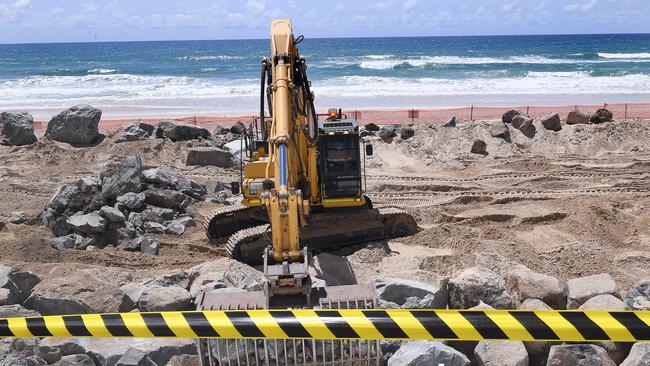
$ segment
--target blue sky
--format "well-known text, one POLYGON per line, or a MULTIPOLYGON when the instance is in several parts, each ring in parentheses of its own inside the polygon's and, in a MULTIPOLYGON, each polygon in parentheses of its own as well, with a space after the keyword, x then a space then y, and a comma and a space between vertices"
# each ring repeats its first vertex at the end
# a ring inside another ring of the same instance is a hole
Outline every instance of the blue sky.
POLYGON ((402 36, 419 35, 441 36, 448 35, 596 33, 650 33, 650 23, 647 19, 650 9, 650 0, 507 0, 503 1, 487 0, 444 1, 440 0, 388 0, 370 1, 324 0, 306 1, 290 0, 285 2, 268 0, 211 1, 207 0, 184 1, 180 0, 107 0, 0 0, 0 43, 141 40, 266 38, 271 18, 288 17, 293 18, 295 31, 308 37, 402 36))

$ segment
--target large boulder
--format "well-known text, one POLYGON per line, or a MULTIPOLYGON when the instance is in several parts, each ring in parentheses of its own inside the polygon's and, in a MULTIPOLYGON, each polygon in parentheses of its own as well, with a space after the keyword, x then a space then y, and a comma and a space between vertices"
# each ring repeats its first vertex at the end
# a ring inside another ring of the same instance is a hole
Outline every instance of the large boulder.
POLYGON ((364 127, 366 131, 375 132, 380 130, 380 127, 374 123, 371 122, 371 123, 366 124, 364 127))
POLYGON ((533 119, 527 116, 521 115, 517 115, 512 118, 511 123, 512 127, 513 127, 521 131, 525 131, 529 129, 532 125, 533 123, 533 119))
POLYGON ((399 126, 395 125, 390 125, 388 126, 382 126, 379 131, 378 134, 379 136, 382 140, 383 141, 387 143, 391 143, 394 137, 396 137, 399 126))
POLYGON ((472 146, 470 150, 471 153, 483 155, 487 155, 487 145, 483 140, 477 139, 478 140, 474 140, 472 146))
POLYGON ((142 188, 142 161, 139 155, 134 155, 123 162, 121 165, 114 169, 101 174, 101 178, 102 194, 105 199, 113 200, 120 196, 130 192, 135 193, 141 192, 142 188))
POLYGON ((471 267, 453 276, 449 281, 449 307, 453 309, 467 309, 476 306, 482 301, 491 306, 498 309, 511 309, 515 306, 512 296, 508 293, 506 283, 503 278, 494 272, 486 268, 480 267, 471 267))
POLYGON ((145 203, 154 206, 171 209, 184 208, 186 205, 186 200, 190 199, 182 193, 174 190, 154 188, 151 188, 143 192, 145 193, 145 203))
POLYGON ((2 112, 0 115, 0 144, 16 146, 32 144, 38 140, 34 133, 34 124, 32 115, 27 112, 20 112, 16 113, 6 112, 2 112))
POLYGON ((168 138, 173 141, 183 141, 201 138, 206 139, 210 137, 210 133, 207 129, 196 126, 183 123, 178 123, 171 121, 161 121, 158 126, 157 137, 168 138))
POLYGON ((117 134, 116 141, 117 143, 124 142, 143 140, 152 137, 155 131, 155 127, 145 123, 140 122, 123 127, 117 134))
POLYGON ((443 279, 435 286, 415 281, 393 278, 375 278, 373 281, 376 291, 379 307, 384 308, 433 309, 445 309, 447 306, 447 279, 443 279))
POLYGON ((71 228, 77 232, 90 235, 95 234, 102 234, 106 229, 108 221, 98 213, 95 212, 87 214, 76 214, 69 217, 66 221, 70 228, 71 228))
POLYGON ((513 118, 516 116, 521 115, 523 115, 523 112, 516 110, 507 110, 502 116, 502 122, 505 123, 511 123, 513 118))
POLYGON ((553 277, 533 271, 522 265, 517 265, 507 274, 508 284, 512 294, 516 295, 517 299, 520 303, 524 301, 528 298, 534 298, 539 299, 556 309, 565 309, 566 305, 566 298, 564 292, 564 287, 559 280, 553 277))
POLYGON ((470 366, 470 360, 462 353, 438 341, 411 341, 403 344, 389 359, 387 363, 388 366, 435 366, 439 365, 452 366, 470 366))
POLYGON ((548 130, 555 131, 560 131, 562 128, 561 121, 560 117, 558 113, 553 113, 541 118, 541 120, 540 121, 543 127, 548 130))
POLYGON ((617 284, 611 275, 606 273, 571 279, 567 282, 567 309, 576 309, 581 305, 591 298, 603 294, 607 294, 616 295, 618 292, 617 284))
POLYGON ((475 356, 478 366, 528 366, 529 362, 528 353, 522 341, 480 341, 474 351, 475 356))
POLYGON ((214 166, 226 168, 231 168, 234 164, 233 159, 233 155, 228 151, 213 147, 197 147, 193 148, 190 148, 185 151, 182 156, 182 162, 189 166, 214 166))
POLYGON ((590 113, 586 111, 582 110, 574 110, 570 112, 569 113, 566 122, 568 125, 579 124, 588 124, 589 122, 590 117, 590 113))
POLYGON ((491 126, 490 125, 489 131, 491 136, 494 137, 502 138, 507 139, 510 135, 509 129, 508 129, 507 125, 501 122, 498 123, 491 126))
POLYGON ((602 294, 593 297, 584 302, 577 310, 601 310, 618 311, 622 311, 626 310, 626 306, 624 302, 618 298, 610 294, 602 294))
POLYGON ((457 123, 457 120, 455 116, 452 116, 447 122, 442 125, 442 127, 456 127, 457 123))
POLYGON ((414 136, 415 134, 415 130, 413 127, 407 126, 402 126, 399 131, 400 135, 400 137, 402 140, 406 140, 414 136))
POLYGON ((90 213, 98 210, 106 204, 101 193, 101 189, 97 180, 87 178, 83 178, 76 182, 75 186, 69 186, 65 185, 60 187, 51 199, 41 217, 45 226, 51 229, 56 236, 63 236, 68 234, 72 229, 66 222, 69 217, 78 214, 90 213))
POLYGON ((155 187, 173 189, 181 192, 195 199, 202 199, 207 193, 206 187, 197 182, 187 178, 183 175, 172 170, 165 166, 158 166, 160 167, 149 169, 143 171, 144 180, 147 184, 155 187))
POLYGON ((590 121, 592 123, 596 124, 608 122, 612 122, 613 118, 613 113, 607 109, 605 108, 600 108, 591 116, 590 121))
POLYGON ((645 366, 650 365, 650 343, 646 342, 639 342, 641 343, 636 343, 632 346, 629 354, 621 364, 620 362, 620 366, 645 366))
POLYGON ((28 317, 39 316, 42 315, 35 311, 27 309, 22 306, 17 304, 9 305, 0 306, 0 318, 28 317))
POLYGON ((587 344, 572 344, 568 345, 556 345, 551 347, 546 366, 566 366, 570 365, 575 366, 615 366, 616 364, 611 360, 606 351, 606 350, 599 346, 587 344))
POLYGON ((49 122, 45 133, 45 137, 55 141, 63 142, 75 145, 90 145, 101 137, 98 127, 99 122, 101 118, 102 111, 87 105, 77 105, 61 112, 52 118, 49 122))
POLYGON ((145 205, 145 194, 141 192, 137 193, 129 192, 117 197, 116 200, 118 204, 127 209, 131 211, 137 211, 142 209, 145 205))
POLYGON ((168 311, 189 310, 191 301, 190 293, 184 288, 176 286, 163 287, 157 286, 155 287, 147 287, 143 289, 138 298, 136 305, 140 311, 168 311))
POLYGON ((638 282, 631 286, 625 298, 625 303, 627 307, 632 310, 650 310, 650 279, 646 279, 638 282))

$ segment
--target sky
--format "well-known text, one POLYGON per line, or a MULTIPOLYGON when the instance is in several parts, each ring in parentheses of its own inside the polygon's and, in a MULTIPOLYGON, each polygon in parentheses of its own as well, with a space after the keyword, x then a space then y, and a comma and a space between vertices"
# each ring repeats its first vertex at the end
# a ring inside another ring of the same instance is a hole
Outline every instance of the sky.
POLYGON ((381 0, 377 1, 343 0, 309 0, 305 1, 243 0, 232 1, 198 0, 192 1, 176 0, 0 0, 0 43, 64 42, 211 39, 267 39, 271 18, 292 18, 295 32, 310 37, 442 36, 471 35, 622 33, 650 33, 650 23, 646 18, 650 11, 650 0, 508 0, 502 1, 482 0, 381 0))

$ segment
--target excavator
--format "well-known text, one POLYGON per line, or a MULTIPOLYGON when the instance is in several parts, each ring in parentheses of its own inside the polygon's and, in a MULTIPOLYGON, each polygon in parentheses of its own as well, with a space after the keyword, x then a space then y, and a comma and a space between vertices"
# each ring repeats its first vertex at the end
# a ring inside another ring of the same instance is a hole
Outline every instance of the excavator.
MULTIPOLYGON (((310 89, 305 59, 300 56, 297 46, 304 37, 294 37, 290 20, 272 20, 270 36, 271 56, 262 60, 259 118, 245 131, 248 160, 243 167, 241 182, 232 182, 233 193, 242 193, 241 204, 216 208, 203 222, 210 240, 226 240, 225 248, 228 256, 250 265, 262 267, 266 281, 261 291, 230 291, 216 290, 204 292, 197 301, 199 310, 222 310, 310 308, 374 308, 376 300, 374 289, 370 284, 351 284, 328 286, 313 282, 309 272, 313 254, 366 242, 415 234, 417 226, 412 216, 396 208, 375 208, 364 193, 362 157, 373 154, 372 146, 361 139, 357 120, 348 117, 339 109, 330 109, 326 117, 319 120, 314 107, 314 95, 310 89), (268 119, 264 105, 268 106, 268 119)), ((302 341, 260 340, 202 340, 199 344, 203 365, 256 364, 372 364, 380 359, 379 343, 362 341, 302 341)))

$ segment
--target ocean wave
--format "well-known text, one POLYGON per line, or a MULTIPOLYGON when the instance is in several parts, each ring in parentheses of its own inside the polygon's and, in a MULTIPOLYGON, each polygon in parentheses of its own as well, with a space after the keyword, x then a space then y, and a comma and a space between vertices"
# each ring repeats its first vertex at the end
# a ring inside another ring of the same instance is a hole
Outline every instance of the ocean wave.
POLYGON ((599 57, 607 59, 650 59, 650 53, 600 53, 599 51, 598 55, 599 57))
POLYGON ((106 74, 115 73, 118 71, 115 69, 110 69, 98 68, 96 69, 91 69, 86 72, 89 74, 106 74))
POLYGON ((176 60, 183 61, 216 61, 214 60, 223 61, 228 61, 233 60, 240 59, 244 58, 240 56, 222 55, 197 55, 193 56, 187 56, 177 57, 176 60))

